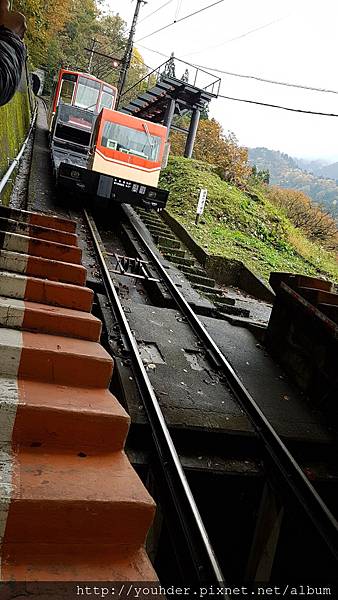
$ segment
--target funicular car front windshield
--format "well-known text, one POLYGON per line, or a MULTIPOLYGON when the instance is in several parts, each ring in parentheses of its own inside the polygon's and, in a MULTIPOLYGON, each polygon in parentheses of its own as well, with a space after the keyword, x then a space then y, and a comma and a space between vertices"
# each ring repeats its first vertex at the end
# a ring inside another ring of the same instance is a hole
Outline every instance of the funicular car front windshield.
POLYGON ((106 121, 104 127, 102 137, 102 146, 114 150, 140 157, 154 162, 158 161, 159 157, 161 142, 161 137, 150 134, 146 125, 144 131, 140 131, 129 127, 106 121))
POLYGON ((97 104, 100 91, 100 83, 94 80, 90 79, 86 77, 80 76, 79 78, 75 101, 74 104, 79 107, 94 111, 97 104))
POLYGON ((112 109, 113 107, 115 96, 113 89, 113 88, 103 85, 102 96, 101 94, 100 104, 98 112, 99 112, 104 108, 112 109))

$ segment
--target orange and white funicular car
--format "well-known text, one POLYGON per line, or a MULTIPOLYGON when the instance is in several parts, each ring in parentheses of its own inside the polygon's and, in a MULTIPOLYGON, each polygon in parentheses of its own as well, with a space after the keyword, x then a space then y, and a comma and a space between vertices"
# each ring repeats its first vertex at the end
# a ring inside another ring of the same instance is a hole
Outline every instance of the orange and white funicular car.
POLYGON ((167 128, 162 125, 131 116, 117 111, 104 108, 97 117, 92 133, 86 168, 69 163, 61 163, 59 170, 59 183, 64 187, 76 189, 84 194, 132 204, 141 204, 160 208, 165 206, 169 192, 157 188, 161 169, 167 149, 167 128))

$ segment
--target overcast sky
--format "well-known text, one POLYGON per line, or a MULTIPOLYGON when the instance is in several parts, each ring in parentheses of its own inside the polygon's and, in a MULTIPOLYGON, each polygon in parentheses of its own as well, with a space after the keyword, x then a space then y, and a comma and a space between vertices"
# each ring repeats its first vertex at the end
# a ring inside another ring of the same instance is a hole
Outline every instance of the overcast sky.
MULTIPOLYGON (((210 4, 217 0, 172 0, 163 8, 149 18, 145 17, 164 4, 167 0, 150 0, 142 7, 136 35, 136 45, 148 66, 156 67, 166 59, 153 51, 169 55, 173 51, 177 57, 192 63, 233 72, 338 91, 338 34, 338 0, 227 0, 144 40, 140 39, 163 26, 210 4), (255 32, 239 37, 257 28, 255 32)), ((331 161, 338 161, 338 117, 311 116, 220 99, 211 102, 211 115, 221 122, 223 128, 234 132, 242 145, 253 147, 262 146, 283 151, 293 156, 331 161)), ((225 95, 320 112, 338 113, 338 94, 309 91, 261 83, 256 81, 221 75, 222 79, 221 93, 225 95)), ((130 26, 136 2, 129 0, 105 0, 110 10, 121 15, 130 26)))

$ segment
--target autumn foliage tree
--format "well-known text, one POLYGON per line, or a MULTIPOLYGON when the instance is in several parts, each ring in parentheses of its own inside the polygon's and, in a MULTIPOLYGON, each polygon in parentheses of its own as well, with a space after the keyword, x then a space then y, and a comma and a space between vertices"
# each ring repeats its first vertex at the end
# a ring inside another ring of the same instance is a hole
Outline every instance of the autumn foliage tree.
MULTIPOLYGON (((57 71, 61 66, 66 66, 87 72, 89 61, 89 53, 85 48, 91 48, 95 38, 95 48, 102 53, 117 58, 122 58, 124 54, 128 35, 126 24, 118 14, 104 12, 100 11, 100 2, 93 0, 26 0, 14 0, 14 7, 26 15, 28 26, 26 37, 30 62, 33 67, 42 66, 47 72, 47 85, 51 86, 52 79, 57 71)), ((118 80, 119 71, 113 67, 110 59, 95 55, 92 65, 93 74, 109 83, 116 84, 118 80)), ((138 51, 134 50, 132 62, 127 81, 128 88, 144 76, 147 70, 138 51)))
POLYGON ((72 10, 73 0, 58 0, 58 2, 53 2, 50 0, 14 0, 14 8, 25 14, 27 21, 27 27, 26 40, 32 64, 37 65, 45 62, 49 46, 53 40, 55 40, 69 20, 72 10))
MULTIPOLYGON (((236 138, 233 133, 225 134, 220 124, 215 120, 202 119, 200 122, 194 147, 193 158, 217 165, 222 178, 239 187, 244 187, 248 181, 251 173, 251 168, 247 162, 248 156, 247 149, 239 146, 236 138)), ((172 132, 170 137, 172 154, 179 155, 183 155, 186 139, 183 133, 172 132)))
POLYGON ((321 207, 313 203, 309 197, 301 191, 290 189, 281 188, 277 186, 266 187, 266 191, 269 198, 274 204, 280 207, 295 226, 303 231, 308 238, 321 243, 329 249, 338 250, 338 231, 336 223, 333 217, 321 207))

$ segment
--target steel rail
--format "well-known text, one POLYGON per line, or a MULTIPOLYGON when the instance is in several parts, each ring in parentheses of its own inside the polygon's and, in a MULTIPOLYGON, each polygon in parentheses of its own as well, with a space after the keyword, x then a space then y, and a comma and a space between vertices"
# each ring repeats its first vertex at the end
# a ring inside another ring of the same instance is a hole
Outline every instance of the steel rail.
MULTIPOLYGON (((85 219, 93 241, 96 254, 99 261, 107 292, 119 322, 123 336, 132 355, 133 366, 137 375, 136 380, 143 399, 145 408, 151 427, 154 440, 167 482, 188 543, 195 570, 195 577, 198 582, 213 582, 224 584, 224 578, 188 482, 154 390, 142 361, 136 339, 132 332, 122 306, 106 263, 99 234, 92 218, 88 212, 84 210, 85 219), (185 511, 181 510, 184 503, 185 511)), ((230 599, 227 595, 223 593, 223 598, 230 599)))
MULTIPOLYGON (((0 181, 0 198, 2 193, 9 181, 12 174, 19 163, 22 157, 27 145, 33 130, 35 124, 37 113, 37 105, 33 114, 29 131, 27 136, 17 156, 13 160, 9 168, 3 177, 0 181)), ((1 205, 1 200, 0 203, 1 205)))
POLYGON ((276 431, 244 385, 228 360, 224 355, 174 283, 159 259, 149 246, 142 234, 139 226, 132 217, 131 208, 124 206, 122 208, 128 220, 128 224, 137 236, 156 269, 160 277, 167 287, 173 298, 195 332, 214 360, 215 364, 221 367, 232 390, 252 423, 260 438, 282 477, 287 489, 291 491, 296 500, 305 511, 320 535, 330 550, 334 558, 338 560, 338 522, 308 479, 295 459, 283 442, 276 431))

